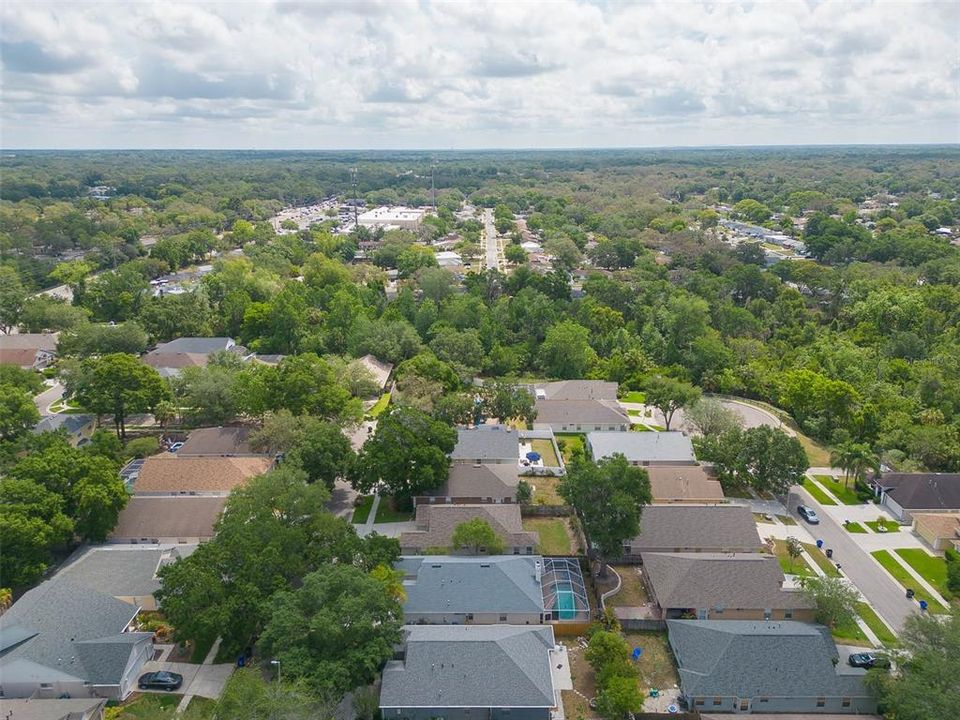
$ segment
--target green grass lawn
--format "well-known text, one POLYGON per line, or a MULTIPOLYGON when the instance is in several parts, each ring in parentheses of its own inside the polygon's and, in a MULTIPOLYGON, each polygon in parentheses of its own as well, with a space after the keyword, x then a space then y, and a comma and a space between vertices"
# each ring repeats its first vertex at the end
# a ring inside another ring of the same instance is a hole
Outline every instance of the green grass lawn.
POLYGON ((823 467, 830 466, 830 452, 806 436, 797 431, 796 435, 807 455, 808 461, 812 467, 823 467))
POLYGON ((384 393, 370 409, 366 415, 371 418, 376 418, 385 411, 389 404, 391 397, 390 393, 384 393))
POLYGON ((941 595, 948 599, 952 596, 947 585, 947 568, 946 561, 942 558, 928 554, 925 550, 918 548, 912 549, 897 549, 896 553, 930 584, 934 586, 941 595))
POLYGON ((804 547, 827 577, 842 577, 832 560, 828 559, 822 551, 814 544, 803 543, 804 547))
POLYGON ((414 515, 414 510, 402 510, 396 509, 393 505, 392 498, 382 496, 376 513, 375 523, 383 523, 404 522, 412 520, 414 515))
POLYGON ((357 504, 356 504, 352 519, 352 523, 357 524, 361 524, 366 522, 369 516, 373 501, 373 495, 368 495, 366 496, 362 496, 357 504))
POLYGON ((850 533, 861 534, 867 533, 866 528, 862 525, 856 522, 846 523, 843 527, 850 533))
POLYGON ((775 516, 785 525, 797 525, 797 521, 791 516, 787 515, 779 515, 775 516))
POLYGON ((820 485, 809 478, 805 478, 803 486, 806 491, 817 500, 820 504, 824 505, 835 506, 837 503, 824 492, 820 485))
POLYGON ((863 646, 864 647, 872 647, 872 644, 863 631, 855 621, 839 624, 831 630, 832 637, 842 644, 863 646))
POLYGON ((115 720, 158 720, 162 718, 173 718, 177 706, 182 698, 178 695, 156 694, 149 693, 141 695, 121 708, 118 714, 114 715, 115 720))
POLYGON ((552 442, 547 439, 532 439, 530 443, 532 450, 540 454, 545 466, 552 467, 559 467, 559 462, 552 442))
POLYGON ((882 521, 879 520, 875 521, 867 521, 865 524, 871 528, 875 532, 881 532, 880 528, 881 526, 885 528, 886 532, 899 532, 901 525, 895 521, 891 520, 884 520, 882 521))
POLYGON ((642 653, 637 662, 632 664, 637 670, 640 689, 644 695, 652 688, 660 689, 661 693, 666 692, 673 692, 672 688, 679 683, 675 660, 668 641, 666 632, 640 632, 628 631, 623 634, 630 649, 637 647, 642 648, 642 653))
POLYGON ((583 434, 569 433, 560 433, 555 436, 560 447, 565 465, 571 462, 574 451, 578 448, 582 450, 584 449, 585 436, 583 434), (564 442, 561 446, 561 440, 564 442))
POLYGON ((572 555, 570 538, 567 532, 565 519, 551 518, 531 518, 523 519, 522 524, 525 531, 538 533, 539 538, 538 551, 544 555, 572 555))
POLYGON ((754 497, 750 492, 748 487, 744 486, 742 487, 724 488, 724 495, 727 497, 731 497, 745 499, 751 499, 754 497))
POLYGON ((860 601, 857 605, 857 612, 867 625, 875 634, 885 647, 899 647, 899 641, 893 633, 868 604, 860 601))
POLYGON ((815 475, 815 479, 825 487, 845 505, 857 505, 864 504, 857 495, 853 487, 845 487, 842 479, 834 478, 830 476, 822 475, 815 475))
POLYGON ((787 550, 787 546, 785 540, 775 540, 775 553, 784 574, 790 574, 800 576, 812 576, 815 574, 802 556, 795 559, 791 558, 787 550))
POLYGON ((942 605, 931 597, 909 573, 906 569, 899 564, 887 550, 879 550, 871 553, 890 575, 894 577, 904 588, 912 588, 915 592, 916 600, 926 600, 930 611, 934 613, 941 613, 947 611, 942 605))
POLYGON ((626 393, 620 398, 621 402, 630 403, 636 403, 641 404, 645 403, 645 393, 638 391, 631 391, 626 393))

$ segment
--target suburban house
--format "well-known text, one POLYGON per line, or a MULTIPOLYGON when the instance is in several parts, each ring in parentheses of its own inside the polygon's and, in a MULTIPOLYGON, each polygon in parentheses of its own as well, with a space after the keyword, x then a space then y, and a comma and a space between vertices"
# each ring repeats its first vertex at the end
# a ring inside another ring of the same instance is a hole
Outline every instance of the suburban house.
POLYGON ((691 439, 681 432, 588 432, 586 439, 587 448, 595 461, 610 457, 615 454, 622 454, 630 464, 643 467, 654 466, 697 465, 691 439))
POLYGON ((96 430, 96 419, 95 415, 62 413, 51 415, 44 415, 31 431, 37 434, 41 434, 45 432, 52 432, 63 431, 68 441, 73 447, 77 447, 81 442, 90 438, 96 430))
POLYGON ((157 574, 160 568, 190 554, 195 546, 162 549, 155 547, 113 545, 109 547, 94 547, 86 549, 79 557, 57 572, 56 578, 86 586, 148 611, 158 609, 153 594, 161 587, 157 574))
POLYGON ((556 650, 553 629, 549 626, 498 625, 458 626, 416 625, 406 627, 404 644, 398 658, 387 662, 382 674, 380 701, 381 716, 386 720, 429 720, 442 717, 446 720, 469 720, 477 718, 488 720, 550 720, 551 712, 560 702, 553 677, 556 650))
POLYGON ((232 338, 224 337, 204 338, 198 337, 181 337, 169 342, 160 344, 141 358, 144 363, 158 370, 163 377, 177 376, 185 367, 206 367, 210 355, 220 351, 231 351, 245 358, 248 354, 247 349, 237 345, 232 338))
POLYGON ((455 465, 474 464, 501 464, 517 466, 519 462, 519 432, 504 425, 482 425, 472 428, 459 428, 457 443, 451 455, 451 460, 455 465))
POLYGON ((776 557, 759 553, 643 553, 643 579, 650 597, 663 619, 677 619, 687 616, 703 620, 797 620, 810 622, 814 620, 813 604, 799 591, 782 587, 785 579, 776 557))
POLYGON ((960 513, 960 473, 885 473, 868 479, 868 483, 877 496, 877 502, 885 506, 903 524, 910 524, 914 513, 947 512, 960 513))
POLYGON ((520 480, 518 462, 511 464, 455 464, 451 466, 448 477, 444 484, 427 495, 417 496, 413 499, 416 506, 423 504, 458 503, 476 504, 481 503, 515 503, 517 486, 520 480))
POLYGON ((371 374, 381 391, 385 389, 393 369, 393 364, 380 360, 370 353, 358 359, 358 360, 371 374))
POLYGON ((537 384, 534 388, 535 400, 595 400, 616 402, 617 398, 618 384, 614 382, 595 380, 564 380, 537 384))
POLYGON ((625 542, 623 560, 627 562, 642 562, 642 554, 658 552, 663 553, 732 553, 761 552, 762 544, 750 508, 745 506, 725 505, 701 506, 675 504, 671 505, 652 505, 644 508, 640 519, 641 529, 640 535, 625 542))
POLYGON ((490 525, 504 544, 504 552, 513 555, 530 555, 534 553, 539 540, 537 533, 523 530, 520 505, 470 504, 450 504, 434 505, 425 504, 416 506, 415 530, 400 533, 399 541, 403 554, 421 554, 437 550, 448 550, 452 548, 452 535, 457 526, 474 518, 481 518, 490 525))
POLYGON ((251 428, 244 426, 230 426, 228 427, 213 427, 196 429, 190 432, 186 441, 176 454, 178 457, 205 456, 239 457, 250 456, 261 456, 261 453, 255 453, 250 446, 249 439, 251 428))
POLYGON ((181 457, 175 454, 164 453, 146 458, 134 483, 134 494, 139 495, 228 495, 231 490, 245 484, 251 478, 264 473, 271 468, 272 460, 262 456, 240 457, 213 457, 203 456, 181 457))
POLYGON ((714 504, 723 503, 725 499, 722 487, 719 481, 710 477, 700 465, 691 466, 650 466, 645 468, 649 477, 653 503, 664 504, 671 503, 714 504))
POLYGON ((960 552, 960 513, 914 513, 913 518, 913 530, 920 537, 935 551, 943 551, 949 547, 960 552))
POLYGON ((620 408, 616 400, 548 400, 538 399, 535 404, 537 415, 533 424, 534 429, 550 429, 557 433, 575 433, 608 431, 624 432, 630 429, 631 423, 629 418, 620 408))
POLYGON ((214 535, 215 524, 222 513, 226 500, 226 496, 180 496, 172 497, 163 495, 153 496, 132 496, 120 514, 117 523, 107 540, 113 543, 194 545, 209 541, 214 535))
POLYGON ((107 700, 98 698, 29 699, 6 699, 0 698, 0 718, 7 720, 102 720, 104 716, 104 710, 107 700))
POLYGON ((123 699, 135 688, 139 671, 153 653, 152 633, 130 631, 140 607, 117 599, 109 594, 70 580, 54 577, 27 592, 0 617, 0 695, 5 698, 106 698, 123 699))
POLYGON ((40 370, 52 363, 56 356, 58 333, 26 333, 24 334, 10 334, 0 335, 0 364, 15 365, 25 369, 31 369, 40 370))
POLYGON ((838 652, 828 629, 822 626, 790 621, 774 622, 701 620, 667 620, 669 642, 677 661, 682 694, 691 710, 736 713, 772 713, 851 714, 876 712, 876 701, 864 684, 864 670, 849 668, 845 662, 838 662, 838 652))
POLYGON ((431 556, 401 557, 395 567, 404 573, 403 583, 407 596, 404 606, 404 621, 409 624, 497 624, 525 625, 569 621, 589 621, 589 599, 577 559, 506 555, 489 557, 431 556))

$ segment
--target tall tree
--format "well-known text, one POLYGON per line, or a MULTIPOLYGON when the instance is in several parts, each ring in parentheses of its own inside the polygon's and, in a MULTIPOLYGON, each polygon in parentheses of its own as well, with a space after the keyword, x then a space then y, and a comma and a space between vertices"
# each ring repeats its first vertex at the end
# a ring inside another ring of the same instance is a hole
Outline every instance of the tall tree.
POLYGON ((20 278, 18 271, 12 267, 4 265, 0 267, 0 334, 7 334, 19 323, 24 302, 28 296, 20 278))
POLYGON ((565 320, 550 327, 540 348, 540 356, 542 367, 550 376, 565 379, 583 378, 596 360, 596 354, 589 344, 589 330, 576 322, 565 320))
POLYGON ((475 554, 483 552, 492 555, 502 554, 504 550, 504 543, 491 526, 484 520, 478 517, 459 524, 455 527, 452 537, 453 547, 458 550, 467 550, 475 554))
POLYGON ((841 578, 833 577, 812 577, 805 580, 803 588, 804 595, 814 604, 817 622, 832 627, 856 622, 857 614, 856 605, 860 597, 858 591, 841 578))
POLYGON ((866 443, 845 442, 839 444, 831 454, 830 459, 831 465, 842 469, 844 474, 844 487, 848 486, 850 478, 854 478, 854 485, 863 481, 868 470, 879 471, 880 459, 866 443))
POLYGON ((528 425, 532 424, 536 416, 535 399, 532 393, 525 388, 515 384, 499 380, 489 380, 482 386, 481 393, 484 413, 488 416, 497 418, 502 422, 513 420, 520 420, 528 425))
POLYGON ((689 383, 662 376, 655 376, 646 382, 645 391, 645 402, 661 411, 664 417, 665 427, 669 432, 671 423, 676 412, 682 408, 694 404, 700 397, 700 390, 689 383))
POLYGON ((31 395, 28 391, 9 384, 0 384, 0 441, 8 441, 13 440, 25 433, 38 422, 40 417, 31 395))
POLYGON ((648 473, 643 469, 629 464, 623 455, 616 454, 597 463, 577 457, 568 468, 568 472, 560 481, 558 489, 564 500, 575 508, 582 519, 584 528, 590 540, 597 550, 601 561, 601 569, 605 572, 605 560, 621 556, 624 541, 639 534, 642 508, 652 500, 648 473))

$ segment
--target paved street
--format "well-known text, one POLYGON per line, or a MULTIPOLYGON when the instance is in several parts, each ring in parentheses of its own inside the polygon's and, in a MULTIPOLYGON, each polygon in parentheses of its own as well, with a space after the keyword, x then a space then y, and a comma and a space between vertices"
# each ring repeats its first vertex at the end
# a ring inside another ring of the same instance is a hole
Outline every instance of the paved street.
POLYGON ((899 634, 905 621, 912 614, 918 612, 918 605, 905 597, 904 589, 866 552, 862 549, 832 516, 801 487, 795 486, 791 488, 788 506, 791 514, 817 538, 822 539, 825 547, 833 549, 835 561, 841 564, 842 571, 859 590, 876 612, 899 634), (796 508, 800 503, 815 508, 822 521, 817 527, 807 526, 796 514, 796 508))
POLYGON ((499 251, 496 231, 493 218, 493 209, 487 208, 484 212, 485 238, 486 244, 486 267, 489 269, 499 269, 499 251))
POLYGON ((48 410, 49 406, 62 398, 64 391, 64 386, 58 382, 55 383, 39 394, 34 397, 35 404, 41 416, 52 414, 48 410))

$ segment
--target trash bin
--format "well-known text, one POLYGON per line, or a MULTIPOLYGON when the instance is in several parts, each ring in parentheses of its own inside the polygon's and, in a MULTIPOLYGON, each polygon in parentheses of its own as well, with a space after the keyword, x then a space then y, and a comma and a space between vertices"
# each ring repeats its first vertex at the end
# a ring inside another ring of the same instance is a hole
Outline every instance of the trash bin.
POLYGON ((906 589, 906 596, 908 599, 912 599, 915 595, 915 591, 911 588, 907 588, 909 589, 906 589))
POLYGON ((822 549, 825 542, 821 539, 817 539, 816 541, 816 545, 818 549, 822 549))
POLYGON ((921 600, 920 599, 919 604, 921 611, 926 611, 928 607, 928 604, 926 600, 921 600))
POLYGON ((827 548, 825 551, 825 556, 829 559, 833 557, 833 551, 831 548, 827 548))

